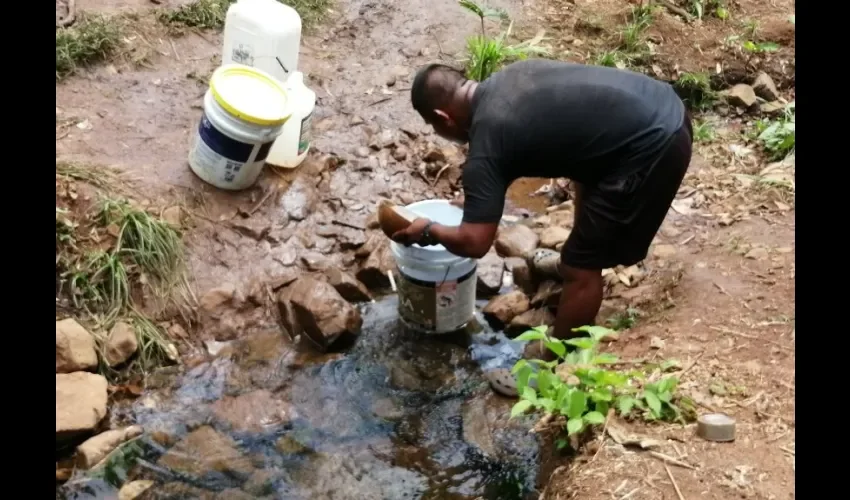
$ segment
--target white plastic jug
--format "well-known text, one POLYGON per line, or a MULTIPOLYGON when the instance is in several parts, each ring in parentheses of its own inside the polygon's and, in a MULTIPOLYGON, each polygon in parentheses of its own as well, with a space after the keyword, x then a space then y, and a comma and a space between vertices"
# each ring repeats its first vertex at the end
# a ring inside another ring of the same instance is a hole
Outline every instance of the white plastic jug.
POLYGON ((310 130, 313 111, 315 107, 316 93, 304 85, 302 72, 293 72, 286 84, 288 101, 290 108, 291 116, 284 125, 283 130, 272 146, 266 161, 270 165, 286 168, 294 168, 301 164, 309 151, 312 139, 310 130))
POLYGON ((301 18, 294 9, 275 0, 239 0, 230 6, 226 14, 222 60, 222 64, 238 63, 260 69, 270 74, 284 84, 289 76, 297 70, 302 26, 301 18))

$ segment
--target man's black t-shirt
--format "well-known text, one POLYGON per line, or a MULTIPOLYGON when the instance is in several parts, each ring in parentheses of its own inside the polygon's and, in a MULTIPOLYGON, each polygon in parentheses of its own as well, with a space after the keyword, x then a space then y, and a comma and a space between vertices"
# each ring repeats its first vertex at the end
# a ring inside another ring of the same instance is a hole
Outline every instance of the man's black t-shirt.
POLYGON ((612 176, 627 176, 639 170, 652 167, 675 132, 682 126, 685 112, 683 104, 670 85, 637 73, 610 68, 541 60, 529 60, 511 64, 478 85, 472 100, 472 116, 467 163, 463 171, 464 201, 464 221, 472 223, 498 222, 502 216, 506 190, 513 181, 521 177, 568 178, 590 186, 612 176))

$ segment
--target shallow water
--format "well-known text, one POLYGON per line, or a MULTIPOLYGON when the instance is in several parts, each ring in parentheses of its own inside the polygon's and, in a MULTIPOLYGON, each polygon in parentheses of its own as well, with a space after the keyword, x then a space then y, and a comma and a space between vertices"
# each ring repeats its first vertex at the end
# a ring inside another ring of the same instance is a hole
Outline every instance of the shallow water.
POLYGON ((481 369, 512 365, 522 346, 484 327, 478 333, 436 337, 421 336, 404 328, 397 319, 395 297, 363 306, 364 325, 361 337, 345 353, 315 357, 299 351, 276 331, 240 340, 212 359, 164 381, 162 389, 148 393, 115 414, 144 426, 146 434, 125 449, 125 455, 97 473, 75 477, 61 490, 60 497, 81 499, 112 498, 124 480, 146 478, 157 483, 143 498, 388 499, 516 499, 530 496, 536 483, 538 446, 527 420, 508 420, 511 400, 494 395, 481 375, 481 369))

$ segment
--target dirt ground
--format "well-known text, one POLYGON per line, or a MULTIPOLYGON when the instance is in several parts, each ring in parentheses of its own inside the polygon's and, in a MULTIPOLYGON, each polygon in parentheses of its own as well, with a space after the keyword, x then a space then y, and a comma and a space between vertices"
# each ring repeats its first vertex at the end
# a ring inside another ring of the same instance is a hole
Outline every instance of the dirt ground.
MULTIPOLYGON (((203 184, 187 169, 186 157, 190 135, 199 119, 205 80, 220 60, 221 33, 192 30, 172 32, 145 18, 132 26, 121 57, 56 83, 57 158, 119 168, 137 183, 139 196, 158 206, 182 205, 192 223, 187 238, 193 282, 199 294, 227 282, 240 286, 281 274, 303 251, 322 251, 324 239, 317 236, 297 247, 274 246, 244 236, 228 224, 243 206, 260 206, 266 194, 317 174, 325 184, 322 201, 338 200, 351 216, 367 218, 374 194, 383 194, 405 203, 423 197, 452 196, 451 188, 408 175, 411 166, 401 161, 375 167, 356 153, 381 129, 403 130, 439 144, 409 106, 410 79, 418 66, 435 60, 454 61, 477 22, 450 0, 399 3, 388 0, 339 0, 323 24, 303 35, 300 67, 318 98, 314 120, 314 154, 297 172, 268 174, 258 188, 235 194, 221 193, 203 184)), ((746 118, 733 115, 710 117, 717 125, 719 139, 699 145, 689 175, 648 262, 655 269, 682 269, 681 280, 652 304, 663 304, 625 333, 612 347, 624 358, 679 359, 688 369, 681 384, 705 412, 721 411, 737 418, 737 441, 713 445, 694 436, 692 426, 616 424, 630 431, 664 441, 658 451, 677 460, 671 465, 648 452, 627 449, 604 436, 571 464, 557 469, 544 493, 546 499, 573 498, 591 499, 794 498, 795 389, 794 286, 795 262, 793 193, 774 187, 755 187, 740 176, 761 172, 766 163, 758 154, 740 154, 736 132, 746 118)), ((727 2, 733 18, 724 22, 712 17, 692 24, 663 9, 647 32, 657 51, 651 68, 659 78, 675 79, 679 71, 709 71, 734 80, 734 73, 749 61, 724 42, 748 20, 760 21, 755 40, 781 43, 781 48, 759 63, 790 102, 794 96, 794 25, 787 21, 795 8, 790 0, 740 0, 727 2)), ((502 0, 494 6, 507 8, 524 33, 546 29, 546 41, 558 58, 587 61, 612 44, 634 0, 540 0, 520 3, 502 0)), ((180 5, 176 0, 156 4, 145 0, 76 0, 77 12, 127 13, 180 5)), ((547 181, 529 180, 513 186, 510 198, 519 206, 536 211, 545 210, 545 197, 530 195, 547 181)), ((273 227, 283 215, 272 204, 257 209, 256 218, 273 227)), ((308 214, 317 226, 329 225, 330 213, 308 214)), ((621 298, 628 301, 641 294, 630 289, 621 298)))

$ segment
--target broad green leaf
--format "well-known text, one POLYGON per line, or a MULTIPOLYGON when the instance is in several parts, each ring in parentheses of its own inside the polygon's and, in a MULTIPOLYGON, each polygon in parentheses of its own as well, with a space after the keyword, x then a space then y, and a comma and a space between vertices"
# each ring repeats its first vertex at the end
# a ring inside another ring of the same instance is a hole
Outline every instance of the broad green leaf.
POLYGON ((553 384, 560 382, 560 380, 555 375, 550 372, 546 370, 542 370, 538 372, 537 383, 537 389, 538 393, 542 396, 551 396, 551 392, 553 391, 553 384))
POLYGON ((629 396, 623 396, 618 399, 618 409, 621 416, 625 416, 629 414, 632 410, 635 405, 636 401, 633 397, 629 396))
POLYGON ((617 333, 613 330, 602 326, 581 326, 583 327, 574 328, 573 331, 576 332, 584 332, 590 335, 592 339, 597 341, 607 337, 617 337, 617 333))
POLYGON ((562 439, 558 439, 555 443, 557 449, 562 449, 568 445, 568 443, 566 440, 562 439))
POLYGON ((566 352, 566 346, 559 340, 550 340, 552 341, 545 342, 545 346, 560 358, 562 358, 566 352))
POLYGON ((567 409, 567 417, 571 419, 580 417, 587 409, 587 397, 586 393, 580 390, 574 390, 569 394, 567 409))
POLYGON ((657 395, 660 400, 665 403, 670 403, 672 399, 672 393, 668 392, 661 392, 663 393, 658 393, 657 395))
POLYGON ((578 351, 578 364, 590 364, 594 354, 593 350, 587 349, 583 349, 578 351))
POLYGON ((530 366, 526 366, 520 370, 516 377, 517 381, 517 389, 518 393, 522 394, 524 390, 528 387, 529 381, 534 373, 530 366))
POLYGON ((548 413, 552 413, 555 408, 555 401, 549 398, 539 398, 536 403, 540 407, 541 407, 548 413))
POLYGON ((670 392, 674 391, 678 383, 678 378, 674 376, 670 376, 664 378, 657 383, 657 391, 660 395, 660 393, 670 392))
POLYGON ((717 18, 721 20, 725 20, 728 19, 729 15, 729 11, 725 8, 721 7, 717 7, 715 10, 715 14, 717 18))
POLYGON ((601 413, 597 411, 591 411, 582 417, 585 422, 592 425, 597 425, 605 423, 605 416, 601 413))
POLYGON ((610 408, 610 406, 608 402, 600 401, 602 402, 597 402, 595 405, 595 411, 596 411, 603 414, 603 415, 607 415, 610 408))
POLYGON ((581 337, 575 338, 565 340, 564 343, 574 346, 580 349, 590 349, 594 347, 595 343, 592 339, 581 337))
POLYGON ((600 353, 595 356, 593 360, 593 364, 601 365, 602 364, 610 364, 618 362, 618 358, 616 355, 608 353, 600 353))
POLYGON ((537 400, 537 394, 535 390, 531 387, 525 387, 522 392, 521 395, 522 398, 528 400, 532 402, 536 402, 537 400))
POLYGON ((590 391, 590 395, 591 399, 595 402, 605 401, 605 402, 613 400, 613 396, 612 392, 608 389, 603 387, 604 388, 596 388, 590 391))
POLYGON ((527 400, 521 400, 514 404, 509 417, 513 418, 524 413, 532 406, 532 402, 527 400))
POLYGON ((545 335, 546 335, 549 330, 550 327, 546 325, 538 325, 540 326, 533 327, 532 330, 536 331, 545 335))
POLYGON ((751 41, 748 40, 743 43, 743 47, 745 50, 753 52, 757 50, 755 43, 751 41))
POLYGON ((666 360, 661 363, 660 368, 662 372, 668 371, 672 369, 681 367, 681 363, 675 359, 669 359, 671 360, 666 360))
POLYGON ((657 395, 653 392, 646 390, 644 392, 644 398, 647 404, 652 412, 656 417, 660 417, 661 413, 661 408, 662 404, 660 400, 657 395))
POLYGON ((518 373, 521 369, 528 366, 528 361, 524 359, 519 359, 511 369, 511 373, 514 374, 518 373))
POLYGON ((584 423, 583 419, 579 417, 580 418, 570 418, 567 422, 566 426, 567 426, 568 435, 572 435, 581 431, 584 427, 584 423))
POLYGON ((763 42, 758 44, 758 50, 764 52, 771 52, 779 50, 779 44, 772 42, 763 42))
POLYGON ((533 329, 525 332, 513 339, 517 341, 528 342, 532 341, 541 340, 546 337, 545 333, 533 329))

